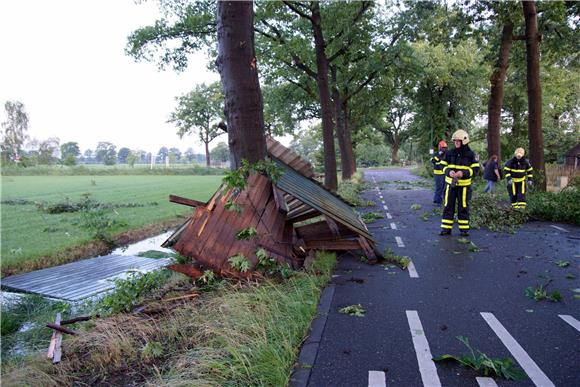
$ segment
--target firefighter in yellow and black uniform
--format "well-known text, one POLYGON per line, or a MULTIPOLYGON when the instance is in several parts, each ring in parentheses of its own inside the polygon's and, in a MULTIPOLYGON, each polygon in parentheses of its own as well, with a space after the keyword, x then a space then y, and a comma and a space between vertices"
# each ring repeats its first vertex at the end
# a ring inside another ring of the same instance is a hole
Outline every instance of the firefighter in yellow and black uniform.
POLYGON ((526 185, 532 186, 533 169, 528 160, 524 156, 525 152, 523 148, 517 148, 514 153, 514 157, 506 162, 504 169, 507 183, 507 188, 513 208, 520 209, 526 208, 526 185))
POLYGON ((465 236, 469 235, 469 203, 471 196, 471 186, 472 178, 479 172, 479 162, 478 158, 468 145, 469 141, 469 135, 463 130, 457 130, 452 137, 455 148, 447 151, 445 158, 440 162, 444 165, 445 183, 445 188, 443 201, 444 207, 440 235, 450 235, 453 227, 456 202, 457 206, 458 224, 461 235, 465 236))

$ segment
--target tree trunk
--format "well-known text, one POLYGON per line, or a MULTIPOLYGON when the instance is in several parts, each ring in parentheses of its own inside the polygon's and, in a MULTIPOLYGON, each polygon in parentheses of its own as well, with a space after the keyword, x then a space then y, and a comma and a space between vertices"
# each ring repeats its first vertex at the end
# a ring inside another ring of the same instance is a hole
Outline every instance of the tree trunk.
POLYGON ((336 125, 336 134, 341 154, 341 163, 342 179, 347 180, 351 178, 354 172, 352 166, 353 162, 352 161, 353 157, 352 142, 350 141, 350 135, 347 136, 346 109, 346 102, 343 104, 341 96, 336 84, 336 67, 332 66, 331 72, 332 76, 332 81, 334 85, 332 89, 332 97, 334 104, 334 113, 336 125))
POLYGON ((266 144, 264 131, 263 102, 258 77, 254 44, 253 19, 253 1, 219 1, 217 5, 218 55, 217 63, 225 98, 225 107, 228 130, 228 139, 232 157, 231 164, 232 169, 238 168, 241 164, 242 159, 246 159, 252 164, 266 157, 266 144))
POLYGON ((504 97, 504 86, 505 78, 508 66, 509 52, 512 44, 513 30, 513 25, 509 23, 503 26, 499 56, 490 79, 491 85, 489 102, 488 103, 488 129, 487 133, 488 155, 488 159, 493 155, 497 155, 499 160, 501 160, 501 151, 500 134, 501 114, 504 97))
POLYGON ((353 174, 357 171, 356 164, 356 159, 354 151, 354 145, 352 141, 352 135, 351 126, 349 124, 348 106, 348 102, 346 101, 342 104, 344 119, 344 137, 346 152, 348 156, 348 161, 349 169, 350 173, 348 178, 351 178, 353 174))
POLYGON ((398 152, 400 147, 400 141, 398 135, 394 134, 393 137, 392 146, 391 159, 391 163, 394 165, 399 164, 398 152))
MULTIPOLYGON (((528 115, 528 133, 530 161, 535 170, 545 177, 544 148, 541 115, 542 108, 541 89, 539 67, 540 54, 539 51, 539 45, 541 37, 538 31, 537 14, 534 1, 522 1, 523 11, 525 19, 526 29, 526 51, 527 73, 528 115)), ((546 179, 537 182, 539 190, 546 191, 546 179)))
POLYGON ((320 8, 318 2, 312 1, 311 6, 312 15, 311 18, 315 47, 317 68, 317 83, 319 91, 321 108, 323 138, 324 160, 325 178, 324 183, 326 187, 332 191, 337 190, 336 157, 335 153, 332 114, 332 105, 330 96, 328 76, 328 62, 325 51, 325 44, 322 29, 320 8))
POLYGON ((205 146, 206 160, 206 166, 209 167, 210 167, 210 155, 209 146, 209 142, 205 142, 205 146))

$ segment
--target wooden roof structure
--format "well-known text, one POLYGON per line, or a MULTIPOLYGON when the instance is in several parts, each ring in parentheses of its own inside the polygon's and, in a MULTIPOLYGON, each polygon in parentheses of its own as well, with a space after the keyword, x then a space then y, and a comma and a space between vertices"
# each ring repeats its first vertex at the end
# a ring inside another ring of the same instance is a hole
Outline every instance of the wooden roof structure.
MULTIPOLYGON (((293 152, 275 140, 268 138, 268 155, 284 170, 281 176, 274 184, 265 176, 258 174, 249 175, 247 187, 239 192, 221 186, 207 203, 170 195, 170 201, 197 208, 193 214, 162 246, 171 247, 182 255, 192 258, 196 264, 209 268, 222 275, 237 277, 250 277, 252 272, 240 273, 231 266, 229 258, 236 255, 245 257, 250 263, 252 269, 258 265, 257 250, 262 249, 278 262, 288 264, 295 269, 302 266, 306 257, 318 250, 338 251, 362 250, 369 260, 376 260, 381 253, 376 253, 374 241, 366 226, 357 214, 343 199, 327 190, 313 178, 314 174, 310 165, 293 152), (252 227, 256 232, 255 236, 245 239, 240 238, 238 232, 252 227), (232 210, 231 203, 241 210, 237 211, 232 210)), ((180 267, 179 271, 189 274, 191 270, 180 267)))

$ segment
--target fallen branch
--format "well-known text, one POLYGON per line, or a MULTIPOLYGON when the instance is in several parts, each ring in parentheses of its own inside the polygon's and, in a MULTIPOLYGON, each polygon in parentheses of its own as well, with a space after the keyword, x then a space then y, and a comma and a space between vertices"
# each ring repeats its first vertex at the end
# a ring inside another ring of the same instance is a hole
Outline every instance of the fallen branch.
POLYGON ((198 293, 193 293, 191 294, 190 294, 182 296, 174 297, 166 299, 163 299, 160 301, 165 302, 174 301, 184 299, 195 297, 199 295, 198 293))
POLYGON ((78 332, 75 331, 61 326, 62 325, 51 323, 47 323, 46 326, 59 332, 68 334, 73 335, 78 335, 78 332))
POLYGON ((59 325, 67 325, 72 324, 78 322, 88 321, 94 318, 98 318, 101 316, 97 314, 98 315, 90 316, 82 316, 67 320, 63 320, 59 325))

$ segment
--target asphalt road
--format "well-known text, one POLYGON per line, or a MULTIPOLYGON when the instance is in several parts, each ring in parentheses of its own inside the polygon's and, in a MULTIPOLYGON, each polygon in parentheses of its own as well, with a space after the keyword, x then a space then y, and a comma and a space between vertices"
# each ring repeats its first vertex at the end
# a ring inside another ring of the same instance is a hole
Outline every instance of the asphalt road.
POLYGON ((308 381, 308 386, 475 386, 479 385, 520 386, 580 386, 580 301, 578 297, 580 285, 580 228, 567 225, 536 222, 526 224, 515 234, 495 233, 484 230, 472 230, 470 238, 481 251, 469 252, 468 245, 460 243, 456 224, 451 237, 439 237, 440 216, 434 215, 423 221, 421 215, 432 210, 432 192, 429 187, 401 188, 410 186, 396 181, 421 180, 404 169, 366 171, 365 176, 374 188, 362 195, 377 204, 363 210, 379 212, 386 217, 368 225, 382 250, 389 247, 395 254, 409 256, 414 264, 410 271, 383 265, 367 265, 353 255, 342 256, 333 276, 334 292, 325 325, 308 381), (444 354, 467 355, 468 350, 456 336, 466 336, 473 347, 494 358, 511 357, 526 370, 529 377, 520 381, 475 379, 478 375, 472 370, 453 364, 434 363, 430 357, 444 354), (548 291, 559 290, 564 298, 561 302, 534 301, 524 295, 524 288, 541 284, 551 279, 548 291), (339 308, 360 303, 367 312, 364 318, 338 313, 339 308), (563 269, 555 263, 561 259, 571 264, 563 269), (422 205, 420 210, 410 209, 413 204, 422 205))

